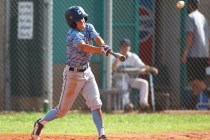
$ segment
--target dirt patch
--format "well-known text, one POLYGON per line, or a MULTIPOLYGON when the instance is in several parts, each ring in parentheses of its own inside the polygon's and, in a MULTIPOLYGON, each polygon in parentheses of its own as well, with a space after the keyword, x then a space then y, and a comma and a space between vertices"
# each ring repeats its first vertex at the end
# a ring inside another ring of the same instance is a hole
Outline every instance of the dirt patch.
MULTIPOLYGON (((171 132, 172 133, 162 134, 133 134, 115 135, 107 135, 107 136, 109 140, 210 140, 210 132, 171 132)), ((53 135, 47 134, 49 135, 44 134, 43 136, 42 134, 41 140, 97 140, 97 137, 95 136, 87 136, 69 135, 53 135)), ((24 134, 0 134, 0 140, 31 140, 30 135, 24 134)))

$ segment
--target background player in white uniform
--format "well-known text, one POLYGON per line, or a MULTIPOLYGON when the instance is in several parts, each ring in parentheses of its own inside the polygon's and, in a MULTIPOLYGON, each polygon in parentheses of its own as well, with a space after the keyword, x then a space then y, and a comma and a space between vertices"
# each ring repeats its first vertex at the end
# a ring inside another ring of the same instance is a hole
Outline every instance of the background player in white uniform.
POLYGON ((44 117, 40 119, 35 122, 34 127, 32 134, 32 140, 39 140, 40 138, 41 131, 46 123, 55 119, 64 117, 71 108, 73 103, 80 92, 84 96, 87 106, 91 109, 92 117, 98 131, 99 140, 107 140, 105 135, 101 109, 102 103, 100 97, 99 90, 94 76, 92 72, 89 64, 90 58, 92 53, 105 53, 108 57, 108 51, 111 50, 109 46, 105 44, 103 40, 96 31, 93 25, 89 23, 86 23, 88 14, 79 6, 73 6, 65 11, 65 16, 67 23, 70 28, 67 34, 66 42, 67 48, 67 57, 68 59, 65 67, 63 73, 63 83, 62 90, 59 103, 56 108, 49 111, 44 117), (93 46, 93 41, 95 41, 99 47, 93 46))
MULTIPOLYGON (((143 69, 146 71, 144 72, 151 72, 155 74, 158 74, 158 70, 157 68, 146 65, 145 65, 139 57, 139 56, 134 53, 130 52, 131 47, 131 43, 129 39, 122 39, 124 40, 120 41, 120 46, 119 44, 120 51, 119 51, 122 55, 126 56, 126 60, 125 61, 120 63, 121 62, 117 59, 114 59, 112 66, 114 72, 116 72, 122 67, 131 67, 143 69)), ((139 90, 139 95, 140 99, 139 102, 141 110, 147 110, 149 109, 148 96, 149 92, 149 88, 148 81, 144 79, 141 78, 137 78, 129 76, 129 74, 124 74, 125 80, 130 87, 134 88, 139 90)), ((120 74, 121 76, 123 75, 121 74, 120 74)))
POLYGON ((205 82, 206 73, 205 70, 208 65, 209 57, 210 38, 210 34, 208 21, 205 17, 198 9, 199 0, 188 0, 188 15, 186 21, 186 30, 187 32, 186 43, 182 57, 182 62, 183 64, 187 63, 187 72, 188 80, 190 84, 193 89, 193 97, 192 108, 190 109, 194 109, 196 105, 197 101, 197 95, 202 91, 206 90, 207 86, 205 82))

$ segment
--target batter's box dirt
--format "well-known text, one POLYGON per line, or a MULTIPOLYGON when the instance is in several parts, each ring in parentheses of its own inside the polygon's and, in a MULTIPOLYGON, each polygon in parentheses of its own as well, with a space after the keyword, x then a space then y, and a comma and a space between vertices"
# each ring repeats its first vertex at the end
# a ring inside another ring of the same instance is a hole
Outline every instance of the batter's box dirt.
MULTIPOLYGON (((107 136, 109 140, 210 140, 210 131, 208 132, 173 132, 165 134, 136 134, 110 135, 108 134, 107 136)), ((49 135, 44 134, 46 135, 42 135, 41 140, 97 140, 97 137, 95 136, 87 136, 69 135, 49 135)), ((0 140, 31 140, 30 135, 31 134, 0 134, 0 140)))

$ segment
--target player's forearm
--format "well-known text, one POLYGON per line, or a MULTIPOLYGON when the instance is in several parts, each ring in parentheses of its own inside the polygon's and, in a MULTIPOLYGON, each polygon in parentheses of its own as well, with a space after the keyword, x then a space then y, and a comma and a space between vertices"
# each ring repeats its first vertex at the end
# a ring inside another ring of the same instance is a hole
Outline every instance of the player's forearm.
POLYGON ((80 44, 76 47, 82 51, 89 53, 102 53, 102 48, 94 46, 87 44, 80 44))
POLYGON ((150 72, 151 71, 151 67, 147 65, 146 65, 140 69, 145 69, 145 71, 150 72))
POLYGON ((158 69, 154 67, 146 65, 142 68, 145 68, 147 72, 152 72, 150 73, 158 74, 158 69))
POLYGON ((186 42, 185 48, 184 49, 184 53, 187 55, 191 44, 192 40, 191 38, 188 38, 186 42))
POLYGON ((118 69, 118 63, 121 62, 117 59, 113 62, 112 67, 112 69, 115 73, 118 69))
POLYGON ((189 32, 187 35, 186 44, 184 49, 183 56, 187 56, 188 54, 189 49, 191 45, 193 37, 193 33, 189 32))
POLYGON ((94 39, 94 40, 98 46, 101 46, 105 44, 104 40, 99 36, 96 36, 94 39))

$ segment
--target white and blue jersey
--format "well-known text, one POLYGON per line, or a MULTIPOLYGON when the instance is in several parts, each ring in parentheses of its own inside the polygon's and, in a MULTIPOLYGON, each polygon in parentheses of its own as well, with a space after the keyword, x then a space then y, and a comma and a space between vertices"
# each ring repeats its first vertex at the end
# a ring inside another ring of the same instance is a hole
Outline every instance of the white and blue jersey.
POLYGON ((98 32, 97 33, 93 25, 89 23, 86 23, 85 29, 82 31, 81 31, 74 29, 70 28, 70 29, 67 34, 66 45, 67 43, 67 65, 69 65, 71 67, 77 67, 82 66, 86 64, 90 61, 91 53, 89 53, 82 51, 77 48, 77 45, 84 41, 87 44, 93 45, 93 39, 100 34, 98 32))

